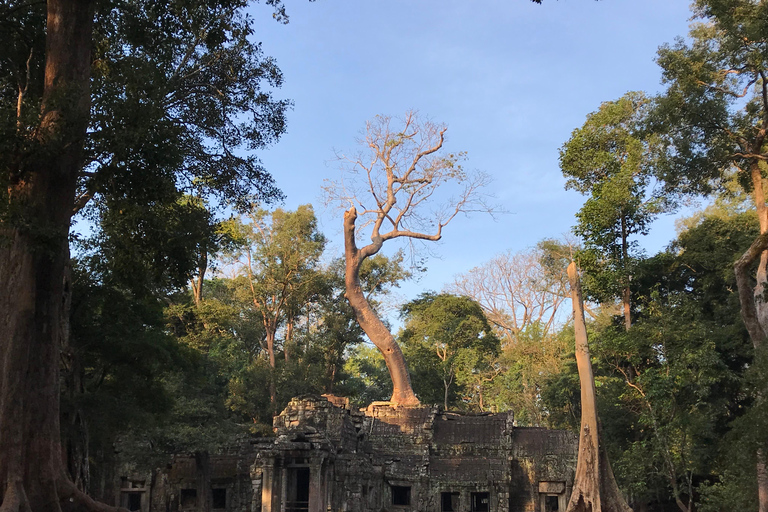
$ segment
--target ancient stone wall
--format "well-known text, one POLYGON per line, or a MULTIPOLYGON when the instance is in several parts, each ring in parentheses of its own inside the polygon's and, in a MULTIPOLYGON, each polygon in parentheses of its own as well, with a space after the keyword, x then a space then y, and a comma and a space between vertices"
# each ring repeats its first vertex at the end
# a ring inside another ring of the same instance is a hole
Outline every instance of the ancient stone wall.
MULTIPOLYGON (((577 438, 570 432, 533 428, 514 428, 512 414, 459 414, 432 407, 394 407, 388 404, 376 403, 361 411, 350 408, 348 401, 335 397, 304 396, 293 400, 274 421, 276 438, 253 440, 230 453, 210 456, 210 484, 212 510, 248 512, 410 512, 547 512, 564 509, 566 496, 570 491, 576 462, 577 438)), ((204 509, 191 493, 201 485, 199 464, 193 456, 177 456, 170 467, 157 473, 151 480, 150 499, 140 505, 142 512, 169 512, 204 509)))

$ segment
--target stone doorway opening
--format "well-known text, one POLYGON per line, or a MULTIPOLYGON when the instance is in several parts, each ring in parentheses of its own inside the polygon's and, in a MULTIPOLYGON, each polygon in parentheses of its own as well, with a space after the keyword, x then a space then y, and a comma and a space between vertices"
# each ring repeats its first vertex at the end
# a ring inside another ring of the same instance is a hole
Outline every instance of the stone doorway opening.
POLYGON ((310 467, 289 467, 287 473, 286 512, 309 512, 310 467))

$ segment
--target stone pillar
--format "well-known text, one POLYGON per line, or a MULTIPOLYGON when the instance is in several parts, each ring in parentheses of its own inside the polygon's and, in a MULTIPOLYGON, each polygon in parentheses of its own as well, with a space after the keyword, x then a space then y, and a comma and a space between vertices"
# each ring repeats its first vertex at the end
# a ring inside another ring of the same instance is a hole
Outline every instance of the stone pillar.
POLYGON ((280 477, 276 475, 275 458, 266 459, 262 467, 261 504, 261 508, 262 512, 280 512, 280 496, 281 492, 280 477))
POLYGON ((312 459, 310 462, 309 500, 309 512, 326 512, 325 495, 323 481, 322 465, 323 461, 322 459, 312 459))
MULTIPOLYGON (((280 475, 278 486, 274 493, 274 497, 278 497, 279 501, 274 505, 273 512, 286 512, 288 480, 288 472, 287 467, 283 466, 278 473, 276 470, 276 474, 280 475)), ((283 463, 286 463, 285 458, 283 463)))

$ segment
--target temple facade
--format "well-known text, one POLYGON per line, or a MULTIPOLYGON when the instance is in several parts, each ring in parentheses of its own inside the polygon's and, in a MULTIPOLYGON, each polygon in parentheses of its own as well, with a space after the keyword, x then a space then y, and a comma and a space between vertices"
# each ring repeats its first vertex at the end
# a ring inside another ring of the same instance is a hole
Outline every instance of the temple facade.
POLYGON ((411 512, 545 512, 564 511, 574 477, 578 440, 575 434, 565 431, 513 426, 512 414, 461 414, 430 407, 396 407, 386 403, 374 403, 362 411, 350 407, 346 399, 330 396, 307 396, 294 399, 274 421, 276 438, 253 440, 229 454, 212 455, 202 462, 196 456, 176 456, 169 467, 143 480, 135 475, 122 478, 118 500, 125 508, 147 512, 208 511, 277 512, 411 512))

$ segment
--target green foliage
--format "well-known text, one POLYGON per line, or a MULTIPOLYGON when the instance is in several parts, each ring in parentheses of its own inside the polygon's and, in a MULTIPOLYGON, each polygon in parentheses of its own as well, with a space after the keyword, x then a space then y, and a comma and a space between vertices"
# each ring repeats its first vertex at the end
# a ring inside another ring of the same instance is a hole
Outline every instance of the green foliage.
POLYGON ((318 289, 318 276, 316 269, 326 243, 325 237, 317 231, 317 220, 311 205, 302 205, 294 212, 277 209, 271 213, 261 210, 254 212, 250 223, 243 226, 248 246, 239 250, 247 258, 241 268, 242 287, 250 289, 245 292, 265 321, 269 318, 274 318, 274 328, 300 308, 318 289))
POLYGON ((398 335, 412 375, 413 386, 422 401, 429 403, 442 403, 446 408, 461 406, 483 409, 485 405, 482 397, 486 376, 494 373, 493 360, 498 353, 500 344, 479 304, 469 298, 446 294, 424 293, 418 298, 402 307, 402 315, 405 320, 405 327, 398 335))
POLYGON ((162 383, 168 369, 178 364, 183 357, 175 340, 164 332, 162 306, 150 297, 137 296, 129 291, 97 280, 93 272, 82 262, 75 262, 72 271, 72 304, 70 322, 70 339, 62 354, 62 413, 65 438, 72 439, 76 433, 66 430, 77 415, 87 426, 91 447, 95 451, 107 450, 117 436, 159 421, 174 399, 162 383))
POLYGON ((359 345, 351 350, 343 368, 348 377, 342 384, 343 388, 348 390, 352 403, 359 407, 366 406, 374 401, 387 401, 392 393, 392 382, 383 357, 376 347, 365 345, 359 345))
POLYGON ((92 259, 91 269, 101 275, 109 275, 112 279, 124 277, 120 284, 144 294, 166 294, 185 286, 190 278, 198 269, 200 256, 215 251, 224 240, 220 232, 220 225, 201 201, 188 197, 182 197, 171 203, 159 203, 148 206, 124 203, 120 209, 106 208, 100 210, 98 220, 99 228, 93 236, 82 241, 80 251, 92 259))
MULTIPOLYGON (((134 215, 177 202, 183 194, 193 194, 217 205, 230 204, 244 208, 255 202, 277 199, 281 195, 253 152, 274 143, 285 130, 285 113, 291 102, 273 99, 271 89, 282 85, 282 75, 272 59, 265 57, 259 45, 251 42, 253 20, 244 13, 245 0, 203 0, 156 3, 140 0, 96 2, 91 75, 91 106, 84 158, 74 209, 79 210, 90 203, 92 210, 134 210, 134 215)), ((4 45, 0 61, 0 152, 6 156, 0 165, 0 182, 6 184, 32 152, 39 119, 45 52, 45 3, 30 3, 20 6, 0 8, 3 17, 2 30, 4 45)), ((285 14, 280 1, 269 0, 279 18, 285 14)))
POLYGON ((667 89, 656 101, 649 125, 652 130, 666 136, 668 145, 660 176, 670 194, 711 192, 735 166, 740 181, 747 190, 751 188, 749 172, 752 165, 765 156, 761 131, 767 106, 763 91, 766 85, 764 78, 768 63, 768 43, 765 38, 766 4, 745 0, 699 0, 694 3, 695 15, 703 21, 692 26, 688 40, 678 39, 674 44, 661 47, 657 57, 667 89))
MULTIPOLYGON (((749 456, 749 452, 737 447, 735 431, 754 405, 744 369, 751 367, 752 355, 751 343, 740 319, 732 265, 754 236, 753 213, 740 213, 732 216, 720 215, 702 218, 681 234, 669 249, 639 264, 633 286, 637 315, 629 332, 615 322, 593 323, 590 327, 590 349, 595 370, 599 412, 617 479, 636 504, 680 499, 683 504, 699 499, 698 485, 711 504, 728 492, 725 486, 735 469, 729 469, 729 459, 749 456), (719 482, 717 474, 727 479, 719 482)), ((553 424, 577 426, 579 414, 578 375, 574 364, 567 363, 560 374, 550 379, 542 396, 553 424)), ((753 491, 745 492, 742 481, 741 498, 751 500, 753 491)))
POLYGON ((567 179, 566 188, 572 188, 590 196, 577 214, 578 223, 573 231, 584 240, 584 247, 577 255, 580 266, 585 271, 584 288, 587 297, 600 302, 609 302, 622 294, 629 284, 636 260, 637 242, 629 239, 634 234, 646 234, 648 224, 664 207, 663 197, 650 195, 649 186, 654 170, 659 137, 642 132, 642 124, 650 102, 640 93, 629 93, 616 101, 603 103, 598 111, 589 115, 583 127, 576 130, 560 150, 560 166, 567 179))
MULTIPOLYGON (((514 342, 504 345, 497 361, 500 372, 488 383, 487 402, 495 411, 513 411, 516 424, 523 426, 548 426, 552 424, 550 417, 551 411, 547 410, 542 400, 542 393, 549 379, 560 373, 562 364, 562 354, 573 348, 573 335, 568 330, 557 332, 544 332, 539 323, 534 323, 519 333, 514 342)), ((578 391, 578 378, 575 383, 578 391)))

